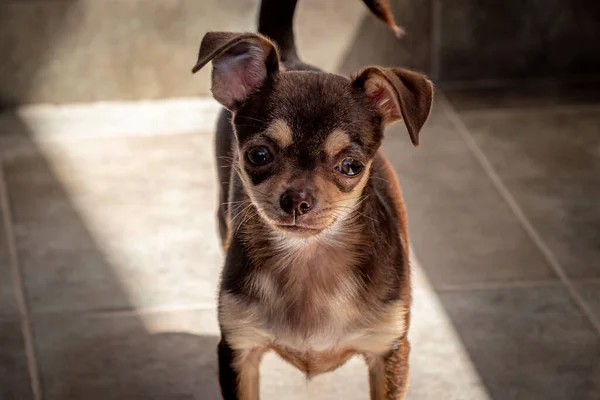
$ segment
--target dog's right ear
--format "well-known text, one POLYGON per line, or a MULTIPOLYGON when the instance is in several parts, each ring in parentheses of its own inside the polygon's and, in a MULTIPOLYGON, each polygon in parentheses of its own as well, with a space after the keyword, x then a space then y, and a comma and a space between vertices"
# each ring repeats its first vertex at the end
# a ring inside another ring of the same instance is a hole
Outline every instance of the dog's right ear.
POLYGON ((419 133, 428 118, 432 108, 434 92, 432 82, 420 73, 401 68, 386 68, 374 66, 370 66, 357 73, 353 79, 353 84, 356 88, 360 89, 379 115, 384 126, 400 120, 404 121, 412 142, 416 147, 419 142, 419 133))
POLYGON ((248 97, 251 92, 261 87, 267 80, 272 78, 279 73, 279 56, 275 44, 268 39, 261 35, 253 33, 209 32, 203 38, 201 43, 197 62, 191 72, 196 73, 209 62, 213 60, 212 83, 211 90, 215 99, 228 109, 233 111, 239 107, 248 97))

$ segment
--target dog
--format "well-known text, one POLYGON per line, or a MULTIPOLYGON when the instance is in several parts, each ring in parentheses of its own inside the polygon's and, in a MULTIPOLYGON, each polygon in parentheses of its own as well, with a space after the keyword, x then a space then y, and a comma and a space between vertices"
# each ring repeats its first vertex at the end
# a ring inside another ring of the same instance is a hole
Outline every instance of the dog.
MULTIPOLYGON (((354 355, 362 355, 368 364, 371 400, 403 400, 408 386, 409 328, 411 297, 409 254, 405 207, 395 172, 380 150, 386 125, 403 120, 413 144, 418 145, 419 133, 428 118, 433 102, 433 85, 423 74, 399 68, 366 67, 349 78, 321 71, 297 58, 292 25, 296 0, 262 0, 258 33, 208 32, 202 40, 194 73, 212 61, 212 96, 225 107, 217 123, 216 151, 220 185, 218 217, 221 240, 226 254, 219 287, 218 310, 221 338, 218 348, 219 382, 224 400, 259 400, 259 365, 264 352, 274 351, 309 377, 334 370, 354 355)), ((381 6, 388 2, 364 2, 381 6)))

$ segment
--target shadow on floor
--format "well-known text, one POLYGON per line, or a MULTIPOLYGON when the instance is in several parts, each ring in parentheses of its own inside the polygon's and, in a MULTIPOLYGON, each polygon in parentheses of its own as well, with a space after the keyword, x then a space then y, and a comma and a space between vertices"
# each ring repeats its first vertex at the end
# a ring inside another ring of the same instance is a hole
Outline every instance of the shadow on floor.
MULTIPOLYGON (((43 25, 29 28, 23 39, 23 24, 11 17, 11 12, 1 15, 0 22, 4 27, 0 45, 5 56, 28 61, 17 69, 19 86, 0 91, 0 113, 12 116, 11 120, 0 134, 0 143, 10 143, 16 154, 0 149, 0 159, 7 170, 7 183, 16 243, 28 311, 32 314, 33 343, 36 351, 42 390, 46 399, 67 399, 194 398, 210 400, 219 398, 216 380, 216 337, 174 333, 150 334, 140 319, 134 316, 122 317, 126 324, 119 318, 83 318, 77 313, 87 311, 86 304, 92 304, 97 309, 109 309, 114 303, 125 309, 132 308, 127 295, 115 273, 115 267, 102 252, 70 198, 55 175, 49 162, 37 147, 26 124, 6 108, 26 102, 37 79, 40 66, 47 64, 47 58, 52 57, 54 36, 47 33, 61 31, 57 27, 77 5, 77 0, 58 1, 43 25), (45 296, 55 304, 65 301, 66 308, 74 311, 62 315, 59 309, 45 314, 45 296), (78 294, 85 304, 72 305, 59 288, 68 288, 70 292, 78 294), (92 286, 85 278, 88 273, 95 277, 94 282, 102 282, 102 287, 92 286), (154 368, 160 369, 164 380, 157 381, 155 373, 145 373, 154 368), (18 164, 22 159, 36 160, 24 169, 18 164), (57 272, 56 277, 41 271, 49 265, 57 272), (97 379, 103 375, 108 379, 97 379)), ((10 366, 11 374, 0 375, 0 397, 7 400, 25 400, 32 397, 24 359, 23 343, 16 340, 17 321, 15 321, 15 340, 0 343, 0 353, 10 366)), ((0 283, 0 291, 12 283, 7 280, 0 283)), ((15 308, 8 318, 13 319, 19 312, 15 308)), ((29 7, 37 7, 32 1, 29 7)))
MULTIPOLYGON (((2 151, 17 248, 29 308, 32 318, 33 337, 43 393, 46 399, 125 399, 141 397, 151 399, 177 398, 218 399, 216 348, 218 338, 214 336, 199 336, 175 332, 149 333, 142 320, 133 314, 113 317, 93 317, 84 313, 94 310, 134 309, 116 274, 116 267, 103 254, 69 196, 55 176, 51 165, 33 141, 25 124, 15 116, 10 124, 11 132, 2 134, 0 144, 4 140, 11 142, 17 154, 2 151), (51 268, 57 275, 46 273, 39 268, 51 268), (68 295, 74 296, 82 304, 74 304, 68 295)), ((3 398, 25 400, 31 396, 24 366, 24 352, 20 342, 18 348, 10 349, 11 363, 20 364, 9 375, 0 377, 3 398)), ((10 341, 0 346, 14 346, 10 341)))
POLYGON ((47 391, 48 398, 65 399, 165 399, 185 399, 216 400, 221 399, 216 374, 216 348, 218 339, 214 337, 193 335, 181 333, 147 334, 126 336, 116 335, 106 326, 106 333, 93 339, 79 340, 76 347, 66 346, 60 354, 56 354, 56 359, 69 360, 62 370, 49 372, 54 383, 47 391))
MULTIPOLYGON (((425 133, 438 137, 424 137, 422 145, 414 150, 404 137, 388 138, 387 144, 395 143, 387 153, 396 168, 405 191, 413 245, 429 280, 437 284, 445 280, 463 280, 463 290, 438 291, 438 297, 473 365, 492 399, 596 399, 600 391, 600 341, 590 322, 557 279, 539 249, 523 231, 522 227, 492 184, 445 113, 446 109, 437 102, 425 133), (537 279, 546 283, 531 283, 537 279), (447 255, 446 260, 436 253, 447 255)), ((420 29, 430 32, 428 6, 405 11, 395 1, 395 14, 408 33, 407 39, 398 42, 373 20, 365 17, 337 70, 345 74, 370 64, 406 67, 428 72, 433 60, 429 60, 431 38, 420 29), (424 38, 422 44, 410 41, 411 31, 424 38), (423 9, 426 17, 419 16, 423 9)), ((544 131, 522 125, 505 127, 538 143, 540 151, 548 152, 548 147, 541 143, 544 131)), ((506 101, 510 94, 500 97, 483 93, 463 99, 469 104, 484 107, 506 101)), ((514 151, 498 162, 526 166, 534 147, 521 154, 523 164, 516 163, 514 151)), ((565 170, 560 158, 546 157, 549 167, 565 170)), ((559 99, 550 97, 546 94, 536 98, 535 104, 557 103, 559 99)), ((404 127, 388 128, 388 134, 405 135, 404 127)), ((572 160, 583 158, 589 148, 579 147, 580 155, 570 154, 572 160)), ((584 196, 593 196, 596 190, 589 186, 584 196)), ((577 135, 564 124, 565 135, 577 135)), ((565 146, 558 146, 553 150, 564 155, 565 146)), ((570 179, 583 179, 581 174, 570 179)))

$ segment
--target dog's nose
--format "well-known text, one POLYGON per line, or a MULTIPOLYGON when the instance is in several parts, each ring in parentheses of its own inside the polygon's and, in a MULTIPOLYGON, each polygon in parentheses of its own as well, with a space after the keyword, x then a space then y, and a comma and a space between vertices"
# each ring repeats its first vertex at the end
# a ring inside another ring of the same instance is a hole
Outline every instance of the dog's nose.
POLYGON ((280 205, 283 210, 287 213, 291 215, 295 214, 300 215, 304 214, 310 211, 313 207, 313 200, 312 196, 308 191, 302 190, 288 190, 281 196, 280 201, 280 205))

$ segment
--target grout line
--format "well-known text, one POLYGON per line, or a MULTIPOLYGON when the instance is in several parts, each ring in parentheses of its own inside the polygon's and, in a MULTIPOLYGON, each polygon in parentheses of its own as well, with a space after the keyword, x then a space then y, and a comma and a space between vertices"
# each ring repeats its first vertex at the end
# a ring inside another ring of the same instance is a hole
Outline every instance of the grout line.
POLYGON ((577 75, 569 77, 555 77, 535 78, 531 77, 521 78, 508 78, 465 80, 453 80, 444 83, 441 88, 445 90, 462 90, 485 89, 506 86, 531 86, 535 87, 544 86, 555 86, 585 83, 595 83, 600 81, 600 74, 586 74, 582 75, 577 75))
POLYGON ((215 304, 203 304, 186 306, 176 307, 178 306, 170 307, 164 307, 144 308, 127 310, 111 311, 85 313, 81 316, 89 318, 104 318, 123 317, 140 316, 152 314, 156 314, 176 312, 217 310, 216 302, 215 304))
POLYGON ((437 98, 442 98, 445 104, 445 113, 469 149, 478 161, 486 174, 496 188, 531 239, 535 244, 546 260, 548 264, 558 277, 569 294, 577 305, 588 319, 599 336, 600 334, 600 322, 573 284, 556 258, 548 246, 526 216, 514 197, 503 182, 491 163, 477 143, 471 134, 468 129, 444 94, 440 93, 437 98))
POLYGON ((516 288, 535 288, 553 286, 563 284, 558 280, 534 280, 532 281, 519 281, 497 282, 490 282, 488 283, 484 282, 462 285, 461 284, 455 285, 440 285, 434 288, 435 291, 440 293, 449 292, 467 291, 488 290, 516 288))
POLYGON ((16 299, 21 317, 23 337, 28 367, 30 375, 31 387, 35 400, 42 400, 42 395, 41 386, 35 349, 33 342, 33 337, 25 295, 23 280, 19 267, 19 262, 12 220, 7 186, 4 173, 4 166, 3 159, 0 157, 0 208, 4 218, 4 226, 9 254, 10 266, 16 291, 16 299))
POLYGON ((33 320, 37 320, 45 318, 60 317, 102 318, 107 318, 126 317, 175 312, 217 310, 216 302, 214 303, 204 303, 176 306, 152 307, 129 309, 121 309, 94 311, 56 311, 36 313, 31 314, 30 317, 33 320))
POLYGON ((577 278, 575 279, 571 279, 572 282, 576 284, 583 284, 600 285, 600 278, 577 278))
POLYGON ((509 114, 523 115, 536 112, 538 113, 542 112, 547 113, 564 114, 595 111, 600 111, 600 103, 583 103, 579 104, 555 104, 532 106, 522 106, 493 108, 469 109, 460 110, 460 114, 470 117, 500 117, 509 114))
POLYGON ((117 131, 109 132, 108 130, 101 133, 97 132, 87 133, 67 133, 63 134, 59 133, 52 133, 40 134, 33 132, 30 136, 35 143, 52 143, 68 141, 71 143, 75 143, 79 141, 95 141, 108 140, 148 138, 176 136, 212 136, 213 132, 197 127, 193 129, 176 129, 152 132, 142 129, 138 131, 117 131))

